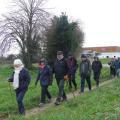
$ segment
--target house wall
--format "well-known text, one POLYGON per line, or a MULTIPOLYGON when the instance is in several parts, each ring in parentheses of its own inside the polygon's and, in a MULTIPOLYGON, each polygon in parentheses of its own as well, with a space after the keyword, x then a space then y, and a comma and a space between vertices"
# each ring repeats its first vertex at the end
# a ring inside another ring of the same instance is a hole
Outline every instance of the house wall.
POLYGON ((107 55, 110 59, 111 58, 115 57, 113 56, 120 57, 120 52, 104 52, 99 55, 97 56, 100 58, 107 58, 107 55))

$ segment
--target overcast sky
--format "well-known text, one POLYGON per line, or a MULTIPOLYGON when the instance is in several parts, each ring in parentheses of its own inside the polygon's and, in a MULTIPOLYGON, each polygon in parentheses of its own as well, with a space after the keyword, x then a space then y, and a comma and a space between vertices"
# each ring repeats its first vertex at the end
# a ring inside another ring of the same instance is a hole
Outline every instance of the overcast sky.
MULTIPOLYGON (((83 30, 85 34, 85 41, 84 46, 112 46, 110 45, 120 46, 120 0, 48 0, 48 2, 46 6, 49 8, 54 8, 50 10, 53 14, 60 15, 62 11, 63 12, 67 12, 66 13, 69 17, 70 18, 80 21, 83 28, 83 30)), ((10 0, 0 0, 0 14, 7 12, 10 9, 6 8, 10 0)))

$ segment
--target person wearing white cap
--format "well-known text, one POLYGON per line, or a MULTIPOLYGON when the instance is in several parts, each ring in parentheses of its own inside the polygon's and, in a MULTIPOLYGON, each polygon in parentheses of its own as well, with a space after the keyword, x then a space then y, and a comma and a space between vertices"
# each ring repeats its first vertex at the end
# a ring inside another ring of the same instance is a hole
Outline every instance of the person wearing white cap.
POLYGON ((25 115, 25 109, 23 103, 23 99, 26 92, 28 88, 30 81, 30 76, 28 70, 24 68, 24 66, 21 60, 19 59, 15 59, 13 65, 14 63, 14 70, 12 75, 10 79, 9 77, 9 82, 13 82, 13 87, 16 93, 16 99, 18 104, 19 114, 25 115))

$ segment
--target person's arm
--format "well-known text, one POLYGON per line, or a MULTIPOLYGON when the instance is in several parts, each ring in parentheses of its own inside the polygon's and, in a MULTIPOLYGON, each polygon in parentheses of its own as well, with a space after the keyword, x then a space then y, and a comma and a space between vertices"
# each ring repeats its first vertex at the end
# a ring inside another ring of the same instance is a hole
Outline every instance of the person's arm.
POLYGON ((100 60, 100 67, 102 70, 102 64, 100 60))
POLYGON ((88 59, 89 65, 89 76, 91 74, 92 66, 90 61, 88 59))
POLYGON ((28 70, 26 68, 25 72, 26 82, 26 86, 28 87, 30 83, 31 79, 31 77, 28 70))
POLYGON ((49 74, 50 80, 49 81, 49 85, 52 85, 53 79, 53 74, 52 69, 49 65, 48 69, 49 67, 49 74))
POLYGON ((8 82, 13 82, 14 72, 13 72, 11 76, 8 78, 8 82))
POLYGON ((35 83, 36 86, 40 77, 40 70, 38 70, 38 73, 35 83))
POLYGON ((69 68, 68 67, 66 59, 65 62, 65 75, 69 74, 68 73, 69 68))
POLYGON ((77 71, 78 67, 78 64, 76 59, 74 57, 75 63, 75 68, 77 71))

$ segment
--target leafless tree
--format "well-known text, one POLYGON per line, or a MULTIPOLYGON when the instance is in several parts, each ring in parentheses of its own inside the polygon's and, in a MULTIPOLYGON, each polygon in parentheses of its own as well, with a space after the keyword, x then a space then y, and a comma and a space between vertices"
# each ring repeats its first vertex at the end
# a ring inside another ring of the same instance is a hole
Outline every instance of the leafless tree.
POLYGON ((13 44, 17 43, 17 44, 20 49, 20 53, 22 56, 24 64, 25 62, 26 67, 30 68, 32 65, 32 61, 35 55, 40 53, 41 48, 44 41, 43 40, 44 34, 43 34, 45 30, 49 20, 49 14, 50 13, 46 12, 45 8, 43 8, 43 6, 46 1, 47 0, 14 0, 13 3, 14 3, 14 7, 12 7, 16 9, 11 10, 8 14, 3 16, 5 18, 0 21, 0 48, 2 52, 6 52, 13 44))

